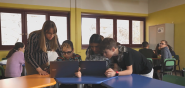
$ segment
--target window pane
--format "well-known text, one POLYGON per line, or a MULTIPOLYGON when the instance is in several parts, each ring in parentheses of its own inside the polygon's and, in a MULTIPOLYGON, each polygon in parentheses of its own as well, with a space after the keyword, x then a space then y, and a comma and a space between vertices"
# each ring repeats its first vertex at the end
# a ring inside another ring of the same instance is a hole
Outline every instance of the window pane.
POLYGON ((91 36, 91 35, 96 33, 96 18, 82 18, 82 44, 89 44, 89 40, 91 36))
POLYGON ((100 19, 100 35, 101 35, 106 38, 106 37, 113 38, 113 19, 100 19))
POLYGON ((143 21, 132 21, 132 44, 141 44, 143 41, 143 32, 144 26, 143 21))
POLYGON ((44 15, 31 14, 27 14, 27 35, 28 37, 30 33, 36 30, 38 30, 42 29, 42 27, 44 23, 46 20, 46 16, 44 15))
POLYGON ((22 34, 21 36, 22 32, 22 25, 21 18, 21 14, 15 13, 1 13, 1 31, 2 45, 15 45, 16 42, 22 42, 22 34))
POLYGON ((57 16, 50 16, 50 20, 55 22, 57 29, 57 33, 59 42, 62 46, 63 41, 67 40, 67 17, 57 16))
POLYGON ((117 42, 121 43, 122 44, 129 44, 129 20, 117 20, 117 42))

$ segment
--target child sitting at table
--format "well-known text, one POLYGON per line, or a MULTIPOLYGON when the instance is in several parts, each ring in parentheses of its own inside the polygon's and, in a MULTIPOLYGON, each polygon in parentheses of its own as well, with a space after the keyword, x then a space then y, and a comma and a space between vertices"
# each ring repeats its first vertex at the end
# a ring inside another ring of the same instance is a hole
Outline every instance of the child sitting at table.
POLYGON ((106 76, 109 77, 125 75, 135 74, 139 74, 150 78, 153 78, 153 73, 152 64, 148 61, 146 57, 145 57, 140 53, 139 52, 127 47, 119 45, 119 47, 117 44, 115 40, 111 38, 105 38, 100 45, 101 49, 105 57, 109 58, 111 62, 110 63, 110 68, 105 73, 106 76), (124 71, 118 71, 118 67, 119 67, 124 71))
POLYGON ((25 49, 25 45, 21 42, 17 42, 13 48, 14 49, 11 49, 6 57, 7 58, 7 62, 6 66, 5 75, 6 78, 19 77, 21 76, 22 70, 22 65, 25 64, 24 55, 24 53, 23 53, 25 49))
MULTIPOLYGON (((73 43, 69 40, 65 40, 62 44, 61 48, 62 52, 62 56, 57 58, 56 61, 81 61, 81 56, 77 54, 74 53, 73 43)), ((62 84, 61 83, 60 88, 77 88, 77 85, 75 84, 62 84)), ((49 68, 47 68, 46 71, 49 72, 49 68)))

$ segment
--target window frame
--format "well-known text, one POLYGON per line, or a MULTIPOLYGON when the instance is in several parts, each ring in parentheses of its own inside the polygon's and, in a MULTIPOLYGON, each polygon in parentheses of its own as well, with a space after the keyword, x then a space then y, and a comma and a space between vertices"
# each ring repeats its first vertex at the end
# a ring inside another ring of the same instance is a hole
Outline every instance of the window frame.
MULTIPOLYGON (((143 41, 146 41, 146 19, 145 17, 141 17, 127 16, 122 16, 112 15, 108 15, 92 14, 82 13, 81 16, 81 18, 96 18, 96 34, 100 34, 100 19, 102 18, 109 19, 113 19, 113 37, 117 42, 117 19, 122 20, 129 20, 129 44, 120 44, 122 45, 133 48, 137 48, 142 46, 142 44, 132 44, 132 21, 143 21, 143 41)), ((82 44, 82 41, 81 43, 82 49, 84 49, 88 48, 89 45, 87 44, 82 44)), ((81 36, 82 38, 82 35, 81 36)))
MULTIPOLYGON (((26 46, 27 44, 27 14, 35 14, 46 15, 46 20, 49 20, 50 18, 50 16, 66 16, 67 18, 67 39, 70 40, 70 12, 64 11, 56 11, 46 10, 48 11, 44 10, 36 10, 20 9, 4 8, 0 8, 0 15, 1 13, 1 12, 10 13, 19 13, 21 14, 22 32, 22 41, 26 46)), ((9 50, 13 48, 15 46, 13 45, 2 45, 2 41, 1 28, 1 17, 0 19, 0 50, 9 50)))

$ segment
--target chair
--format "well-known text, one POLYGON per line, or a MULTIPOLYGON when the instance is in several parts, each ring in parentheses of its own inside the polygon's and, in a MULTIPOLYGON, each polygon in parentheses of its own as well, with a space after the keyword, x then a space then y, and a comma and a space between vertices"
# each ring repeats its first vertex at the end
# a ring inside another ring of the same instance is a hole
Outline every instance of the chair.
POLYGON ((0 79, 5 79, 5 72, 3 66, 0 66, 0 79))
POLYGON ((152 65, 153 67, 153 62, 152 58, 147 58, 147 59, 152 65))
POLYGON ((179 71, 180 71, 180 67, 179 63, 180 63, 179 55, 176 55, 174 56, 177 61, 178 61, 176 65, 174 65, 179 67, 179 71))
POLYGON ((164 75, 162 79, 164 81, 172 83, 183 86, 185 86, 185 82, 184 84, 185 81, 185 78, 183 77, 171 75, 164 75))
MULTIPOLYGON (((176 69, 175 67, 176 59, 174 58, 168 58, 164 60, 164 64, 162 66, 162 72, 159 73, 162 73, 162 76, 165 74, 169 74, 172 75, 172 71, 176 69), (173 68, 171 69, 167 69, 165 68, 170 67, 173 66, 173 68)), ((164 77, 162 77, 162 78, 163 78, 164 77)))

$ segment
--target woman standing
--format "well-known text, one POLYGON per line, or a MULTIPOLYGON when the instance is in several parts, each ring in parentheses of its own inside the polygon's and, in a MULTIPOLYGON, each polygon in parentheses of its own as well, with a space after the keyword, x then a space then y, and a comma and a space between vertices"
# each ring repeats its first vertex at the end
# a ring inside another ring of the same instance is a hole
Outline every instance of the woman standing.
POLYGON ((53 21, 47 20, 49 21, 45 21, 41 30, 35 31, 31 33, 30 34, 27 42, 27 46, 25 50, 25 64, 27 72, 27 75, 37 74, 39 73, 41 75, 47 75, 49 74, 45 71, 43 69, 48 66, 48 58, 47 51, 55 51, 57 52, 59 56, 61 56, 60 49, 61 49, 58 40, 57 34, 57 29, 55 23, 53 21))

